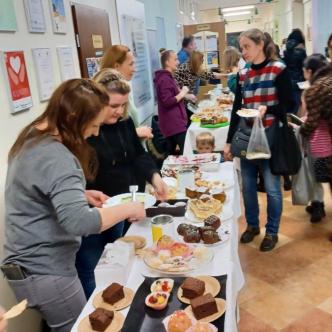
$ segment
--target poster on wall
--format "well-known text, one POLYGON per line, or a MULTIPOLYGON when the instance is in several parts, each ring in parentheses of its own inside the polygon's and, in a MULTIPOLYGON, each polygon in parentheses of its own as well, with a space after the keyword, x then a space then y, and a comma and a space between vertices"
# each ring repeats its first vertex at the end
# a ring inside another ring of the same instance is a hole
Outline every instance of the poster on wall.
POLYGON ((61 47, 57 47, 57 52, 60 70, 61 80, 64 81, 73 78, 77 77, 75 70, 75 67, 73 55, 73 51, 72 47, 68 47, 65 46, 61 47))
POLYGON ((134 55, 136 63, 136 70, 132 80, 133 94, 136 107, 140 107, 144 104, 151 99, 151 92, 148 88, 150 79, 149 76, 149 66, 147 46, 147 42, 145 36, 145 28, 144 21, 138 18, 126 15, 123 15, 122 18, 123 22, 126 27, 126 32, 125 43, 132 51, 134 55))
POLYGON ((211 51, 206 53, 206 63, 208 68, 215 68, 219 67, 219 56, 218 51, 211 51))
POLYGON ((208 51, 216 51, 218 50, 217 41, 217 35, 206 35, 205 38, 205 50, 208 51))
POLYGON ((1 0, 0 5, 0 31, 16 31, 17 29, 17 24, 15 12, 14 4, 12 0, 1 0))
MULTIPOLYGON (((148 29, 147 32, 148 44, 149 48, 150 62, 151 76, 152 80, 153 80, 155 76, 155 72, 161 68, 160 59, 160 55, 159 51, 155 46, 157 43, 157 35, 156 30, 148 29)), ((155 103, 157 103, 157 101, 156 92, 154 88, 155 103)))
POLYGON ((203 36, 200 32, 199 34, 201 35, 195 35, 194 38, 196 46, 196 50, 199 51, 204 52, 204 45, 203 36))
POLYGON ((28 109, 33 106, 30 87, 27 73, 25 60, 23 51, 11 51, 2 53, 5 71, 7 75, 8 81, 8 86, 10 95, 10 99, 12 104, 12 114, 24 110, 28 109))
POLYGON ((33 48, 32 51, 37 78, 40 101, 45 101, 49 99, 55 87, 54 75, 52 62, 51 49, 49 48, 33 48))
POLYGON ((86 58, 86 61, 88 73, 89 78, 91 78, 100 70, 101 66, 101 61, 102 57, 93 57, 89 58, 86 58))
POLYGON ((64 0, 49 0, 50 2, 51 16, 53 28, 53 33, 65 34, 67 31, 66 17, 64 4, 64 0))
POLYGON ((24 0, 25 9, 28 27, 28 31, 35 33, 43 33, 46 31, 46 27, 43 9, 42 0, 24 0))

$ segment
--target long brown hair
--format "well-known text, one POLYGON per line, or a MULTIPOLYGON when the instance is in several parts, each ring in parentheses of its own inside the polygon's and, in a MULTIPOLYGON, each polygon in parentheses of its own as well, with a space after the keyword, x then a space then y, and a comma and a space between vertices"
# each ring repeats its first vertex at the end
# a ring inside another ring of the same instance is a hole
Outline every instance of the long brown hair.
POLYGON ((108 68, 115 68, 115 64, 122 64, 126 59, 127 53, 131 51, 127 46, 121 45, 114 45, 107 49, 101 60, 101 69, 108 68))
POLYGON ((234 47, 230 46, 226 48, 224 52, 225 60, 225 69, 228 70, 232 70, 233 67, 237 67, 240 59, 241 57, 241 53, 234 47))
POLYGON ((201 52, 197 51, 193 51, 190 56, 188 61, 191 72, 196 75, 200 74, 203 70, 202 67, 204 60, 204 54, 201 52))
POLYGON ((93 120, 97 117, 104 107, 108 105, 109 101, 109 97, 106 91, 96 83, 91 80, 83 79, 72 79, 63 83, 54 91, 44 112, 22 130, 11 149, 8 157, 9 161, 15 157, 20 152, 27 141, 29 140, 29 144, 37 144, 44 138, 53 136, 57 134, 61 140, 62 144, 77 157, 80 162, 87 179, 92 179, 96 173, 96 165, 93 151, 87 143, 84 137, 84 131, 93 120), (44 123, 47 125, 44 129, 36 129, 37 126, 44 123))
POLYGON ((261 30, 254 28, 255 29, 250 29, 241 33, 239 37, 240 40, 243 37, 249 38, 251 40, 257 45, 258 45, 262 42, 264 43, 264 47, 263 50, 265 57, 269 60, 278 60, 278 58, 276 48, 274 43, 271 37, 268 33, 264 34, 261 30))
MULTIPOLYGON (((93 79, 94 81, 104 86, 107 91, 109 94, 116 93, 122 95, 126 95, 130 93, 130 87, 128 83, 123 78, 120 73, 113 69, 107 68, 105 68, 94 75, 93 79)), ((127 119, 129 115, 128 114, 128 104, 127 102, 122 119, 127 119)))

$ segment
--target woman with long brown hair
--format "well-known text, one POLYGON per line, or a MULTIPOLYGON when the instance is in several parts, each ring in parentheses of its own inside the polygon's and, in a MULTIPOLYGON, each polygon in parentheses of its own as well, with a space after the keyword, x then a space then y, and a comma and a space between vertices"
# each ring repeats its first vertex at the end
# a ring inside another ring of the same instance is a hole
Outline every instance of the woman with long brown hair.
MULTIPOLYGON (((157 167, 150 156, 144 149, 137 135, 133 121, 129 116, 127 108, 130 89, 128 84, 117 71, 108 68, 102 70, 95 75, 93 79, 107 90, 110 99, 108 110, 103 124, 100 129, 100 133, 98 137, 89 137, 88 142, 92 148, 96 151, 99 166, 95 180, 89 182, 87 188, 99 190, 110 196, 113 196, 129 192, 129 185, 139 185, 138 178, 144 180, 144 184, 147 182, 151 183, 155 190, 157 199, 166 199, 166 185, 162 180, 157 167)), ((124 229, 124 223, 120 223, 100 234, 94 234, 83 238, 80 250, 77 254, 76 263, 76 267, 87 298, 89 298, 95 287, 94 270, 103 252, 104 248, 107 243, 114 242, 117 238, 121 237, 124 229)), ((139 191, 145 190, 144 189, 139 186, 139 191)))
POLYGON ((85 191, 85 178, 92 179, 96 172, 96 165, 93 151, 86 142, 86 138, 98 135, 100 126, 106 115, 109 99, 107 92, 91 80, 73 79, 61 84, 52 95, 45 112, 23 129, 10 151, 5 193, 6 219, 6 230, 5 257, 2 269, 18 300, 27 299, 29 307, 37 309, 50 327, 51 331, 64 332, 69 331, 86 303, 84 293, 75 268, 75 257, 80 245, 81 237, 101 232, 128 218, 132 220, 142 219, 145 215, 144 207, 138 203, 129 203, 107 208, 90 208, 88 203, 99 206, 108 196, 96 191, 85 191))
MULTIPOLYGON (((135 64, 135 58, 133 53, 127 46, 123 45, 114 45, 108 48, 103 57, 101 63, 101 69, 109 68, 114 69, 120 73, 126 81, 130 84, 135 72, 136 65, 135 64)), ((141 139, 145 139, 152 138, 152 128, 145 126, 140 126, 138 115, 138 111, 135 105, 133 96, 132 91, 129 96, 128 112, 133 121, 136 128, 137 134, 141 139)))

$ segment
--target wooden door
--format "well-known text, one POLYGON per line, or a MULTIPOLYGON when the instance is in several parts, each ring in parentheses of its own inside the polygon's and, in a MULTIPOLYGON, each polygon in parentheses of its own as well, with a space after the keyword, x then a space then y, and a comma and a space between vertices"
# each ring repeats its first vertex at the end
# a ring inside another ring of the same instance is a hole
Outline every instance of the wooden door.
POLYGON ((111 38, 108 13, 104 10, 89 6, 73 3, 71 7, 72 9, 73 21, 75 34, 80 66, 82 77, 88 78, 93 68, 90 64, 98 63, 106 49, 111 46, 111 38))

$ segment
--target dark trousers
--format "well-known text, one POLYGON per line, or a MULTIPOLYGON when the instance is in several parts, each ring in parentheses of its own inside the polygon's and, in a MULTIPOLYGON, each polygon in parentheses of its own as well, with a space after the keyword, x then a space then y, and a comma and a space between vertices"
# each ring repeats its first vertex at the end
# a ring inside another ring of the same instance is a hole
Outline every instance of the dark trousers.
POLYGON ((176 147, 178 146, 180 149, 179 154, 181 155, 183 154, 186 132, 182 132, 182 133, 177 134, 166 138, 168 146, 168 151, 169 155, 172 155, 177 154, 176 147))
POLYGON ((111 228, 105 231, 100 234, 96 234, 85 237, 82 238, 81 246, 76 256, 76 267, 78 275, 83 287, 86 298, 89 299, 95 288, 96 287, 94 273, 95 268, 105 248, 106 244, 113 242, 122 236, 124 224, 124 222, 120 222, 111 228))

